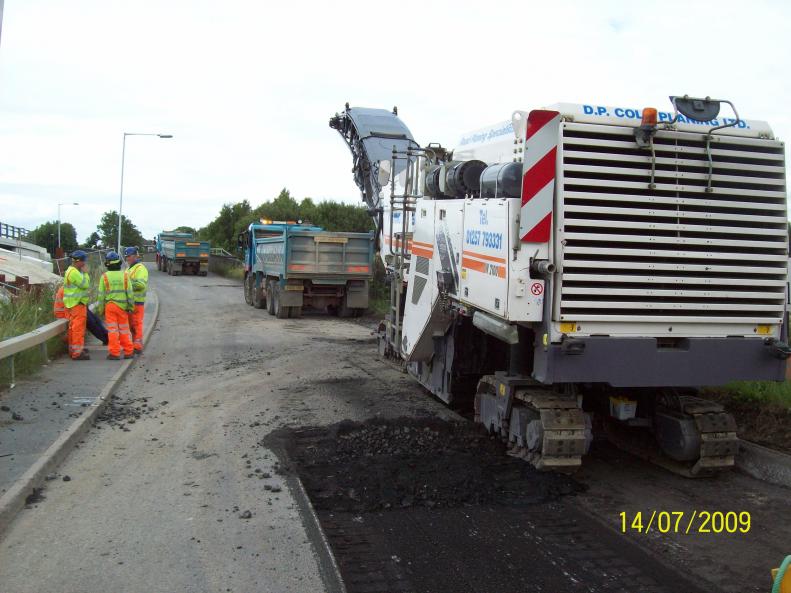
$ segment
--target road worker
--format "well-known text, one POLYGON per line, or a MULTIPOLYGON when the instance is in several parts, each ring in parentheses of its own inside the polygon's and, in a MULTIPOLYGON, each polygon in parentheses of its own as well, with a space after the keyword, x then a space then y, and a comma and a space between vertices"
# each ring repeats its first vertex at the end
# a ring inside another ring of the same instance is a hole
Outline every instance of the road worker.
POLYGON ((69 353, 72 360, 88 360, 90 356, 84 346, 84 342, 89 296, 90 279, 86 269, 87 254, 81 250, 76 250, 71 255, 72 263, 67 269, 64 276, 63 301, 67 318, 69 322, 67 338, 69 353))
POLYGON ((144 312, 148 281, 148 271, 142 261, 137 247, 127 247, 124 252, 125 257, 128 267, 128 273, 132 284, 134 296, 134 306, 132 311, 129 316, 134 348, 136 354, 141 354, 143 350, 143 328, 144 312))
MULTIPOLYGON (((108 342, 107 331, 99 317, 87 307, 87 317, 86 328, 100 341, 106 346, 108 342)), ((66 309, 63 301, 64 287, 62 284, 56 291, 55 296, 53 309, 55 319, 67 319, 66 309)), ((64 337, 64 341, 68 344, 68 333, 64 337)), ((83 351, 89 351, 85 347, 83 351)))
POLYGON ((101 277, 99 281, 99 297, 97 305, 97 314, 104 314, 105 322, 108 333, 108 351, 107 359, 120 361, 122 348, 126 359, 135 355, 129 327, 129 312, 133 309, 134 299, 131 282, 127 271, 121 271, 121 256, 113 250, 106 254, 105 263, 107 270, 101 277))
POLYGON ((67 315, 66 310, 63 299, 64 295, 64 286, 60 285, 55 294, 54 305, 54 315, 56 319, 66 319, 67 315))

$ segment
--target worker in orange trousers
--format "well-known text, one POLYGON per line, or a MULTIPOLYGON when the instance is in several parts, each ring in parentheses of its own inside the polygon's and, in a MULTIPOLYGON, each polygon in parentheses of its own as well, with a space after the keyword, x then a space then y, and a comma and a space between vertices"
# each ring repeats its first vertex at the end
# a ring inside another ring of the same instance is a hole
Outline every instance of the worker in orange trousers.
POLYGON ((134 304, 131 282, 127 273, 120 270, 121 264, 121 258, 116 252, 112 251, 106 255, 105 265, 108 269, 99 280, 99 297, 96 310, 100 314, 104 313, 106 326, 108 331, 108 353, 107 358, 111 360, 120 360, 121 350, 122 348, 125 358, 131 358, 134 354, 128 315, 134 304))
POLYGON ((89 301, 89 293, 90 279, 88 274, 85 270, 88 255, 80 249, 71 254, 72 263, 64 274, 63 299, 66 315, 69 321, 68 334, 68 342, 69 354, 72 360, 86 360, 91 358, 84 346, 84 339, 87 317, 87 308, 89 301))
POLYGON ((143 335, 145 300, 146 300, 148 281, 148 271, 139 255, 138 247, 127 247, 124 252, 126 263, 129 266, 127 272, 131 281, 134 295, 134 306, 129 316, 134 348, 136 354, 141 354, 143 350, 143 335))

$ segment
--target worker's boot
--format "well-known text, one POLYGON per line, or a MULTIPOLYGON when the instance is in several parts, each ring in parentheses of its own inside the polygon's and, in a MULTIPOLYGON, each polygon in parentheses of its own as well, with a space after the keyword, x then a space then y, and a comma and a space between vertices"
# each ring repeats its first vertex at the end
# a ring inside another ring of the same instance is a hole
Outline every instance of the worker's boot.
POLYGON ((84 350, 76 357, 72 357, 72 360, 90 360, 90 357, 88 353, 84 350))
POLYGON ((118 355, 108 354, 106 358, 109 360, 121 360, 120 356, 118 355))

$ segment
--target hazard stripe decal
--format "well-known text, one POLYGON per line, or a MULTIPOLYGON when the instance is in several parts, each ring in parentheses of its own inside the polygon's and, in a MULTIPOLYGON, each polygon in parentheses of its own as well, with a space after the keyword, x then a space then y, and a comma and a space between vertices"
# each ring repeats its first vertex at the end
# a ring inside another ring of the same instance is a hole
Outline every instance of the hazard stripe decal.
POLYGON ((535 110, 529 113, 525 136, 525 144, 522 187, 522 206, 520 214, 520 237, 523 242, 547 243, 551 238, 556 169, 557 149, 560 115, 557 111, 535 110))
POLYGON ((551 182, 555 180, 555 165, 557 150, 558 148, 554 147, 545 155, 523 176, 522 193, 522 205, 528 202, 551 182))

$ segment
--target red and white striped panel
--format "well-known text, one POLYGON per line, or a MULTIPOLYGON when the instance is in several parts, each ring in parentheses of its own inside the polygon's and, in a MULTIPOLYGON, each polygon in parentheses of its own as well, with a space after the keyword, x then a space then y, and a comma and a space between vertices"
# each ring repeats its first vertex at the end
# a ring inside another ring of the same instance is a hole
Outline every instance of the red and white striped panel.
POLYGON ((522 190, 522 202, 520 218, 520 234, 522 242, 547 243, 551 235, 555 182, 556 162, 560 117, 559 111, 535 110, 528 114, 524 152, 522 190))

